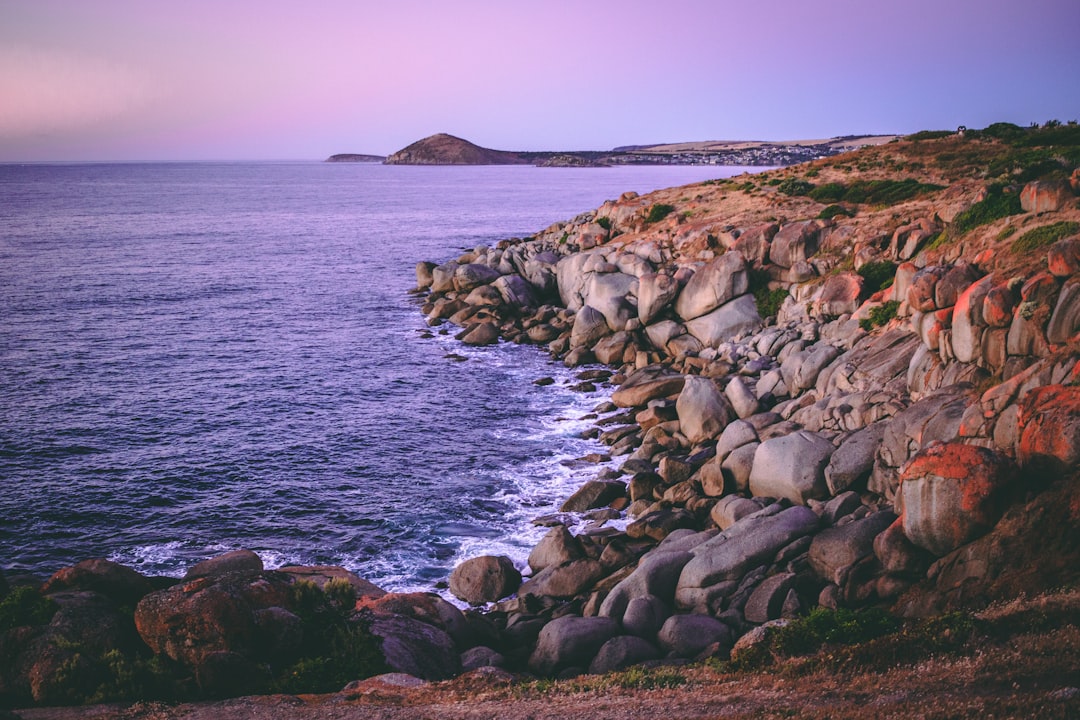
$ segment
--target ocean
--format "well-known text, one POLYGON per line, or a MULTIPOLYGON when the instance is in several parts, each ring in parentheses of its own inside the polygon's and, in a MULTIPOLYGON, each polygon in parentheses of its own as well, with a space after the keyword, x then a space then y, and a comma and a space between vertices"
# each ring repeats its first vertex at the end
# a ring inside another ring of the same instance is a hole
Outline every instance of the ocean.
POLYGON ((411 289, 417 260, 445 261, 474 246, 529 235, 621 195, 738 174, 743 167, 630 167, 603 169, 508 167, 419 167, 285 161, 280 163, 66 164, 0 165, 0 569, 44 576, 86 558, 106 557, 148 574, 178 576, 197 561, 240 547, 255 550, 269 567, 296 564, 340 564, 390 591, 431 590, 458 562, 481 553, 507 554, 521 566, 544 530, 529 521, 552 511, 597 469, 569 461, 602 448, 579 435, 590 423, 582 418, 607 395, 571 391, 573 375, 537 348, 509 344, 470 350, 448 335, 422 336, 427 328, 411 289), (557 380, 546 388, 532 382, 546 375, 557 380))

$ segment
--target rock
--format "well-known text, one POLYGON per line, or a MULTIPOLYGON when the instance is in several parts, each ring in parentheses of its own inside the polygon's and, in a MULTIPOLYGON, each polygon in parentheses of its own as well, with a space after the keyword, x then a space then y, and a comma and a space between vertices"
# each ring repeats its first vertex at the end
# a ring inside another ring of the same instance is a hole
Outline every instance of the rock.
POLYGON ((371 622, 370 632, 381 640, 381 651, 387 666, 393 670, 426 680, 445 680, 460 673, 460 657, 452 639, 446 632, 434 626, 411 618, 400 616, 377 617, 371 622))
POLYGON ((973 283, 960 293, 956 300, 952 317, 952 344, 953 352, 959 362, 975 362, 981 354, 982 328, 987 326, 982 314, 985 298, 992 288, 993 276, 987 276, 973 283))
POLYGON ((593 348, 593 352, 598 362, 607 365, 617 365, 622 363, 627 348, 631 341, 631 336, 623 330, 614 334, 601 339, 593 348))
POLYGON ((421 289, 427 288, 431 286, 433 281, 432 272, 436 265, 430 262, 419 262, 416 266, 415 271, 417 282, 417 287, 421 289))
POLYGON ((656 349, 666 351, 669 342, 675 338, 685 334, 685 327, 672 320, 662 320, 646 327, 645 332, 650 342, 656 349))
POLYGON ((840 355, 840 349, 826 342, 819 342, 803 350, 793 352, 786 357, 781 364, 781 373, 785 384, 793 397, 815 385, 821 372, 840 355))
POLYGON ((1080 281, 1067 282, 1062 288, 1047 328, 1046 336, 1048 341, 1055 344, 1065 344, 1080 331, 1080 281))
POLYGON ((697 270, 679 294, 674 307, 677 314, 684 320, 691 320, 702 316, 720 307, 734 298, 749 292, 749 277, 745 259, 740 253, 728 252, 697 270))
POLYGON ((607 481, 593 480, 587 482, 566 500, 560 508, 560 512, 583 512, 587 510, 606 506, 614 500, 626 496, 626 485, 618 481, 607 481))
POLYGON ((762 324, 753 295, 743 294, 708 313, 685 323, 686 331, 700 341, 706 347, 718 347, 723 343, 737 336, 754 331, 762 324))
POLYGON ((731 250, 742 254, 748 264, 759 266, 764 266, 768 260, 771 241, 778 231, 780 227, 774 223, 766 223, 749 228, 739 236, 731 246, 731 250))
POLYGON ((481 556, 466 560, 453 569, 449 579, 449 590, 457 597, 473 605, 479 605, 500 599, 516 591, 521 583, 521 576, 509 558, 504 556, 481 556))
POLYGON ((594 273, 589 276, 585 284, 582 297, 585 304, 596 309, 604 316, 610 330, 617 332, 627 328, 627 323, 635 313, 626 298, 637 293, 638 282, 635 277, 618 272, 608 273, 594 273))
POLYGON ((724 486, 728 491, 743 492, 749 490, 749 484, 756 452, 760 443, 752 442, 735 449, 722 461, 721 468, 724 479, 724 486))
POLYGON ((982 316, 989 327, 1005 328, 1009 326, 1013 319, 1013 312, 1016 302, 1016 296, 1006 283, 992 287, 984 299, 982 316))
POLYGON ((484 265, 475 263, 460 265, 455 269, 453 282, 455 290, 461 293, 466 293, 478 287, 492 283, 500 276, 498 271, 484 265))
POLYGON ((749 481, 751 491, 755 496, 785 498, 796 504, 805 505, 808 500, 826 498, 829 493, 824 474, 824 470, 835 448, 831 442, 822 436, 806 431, 798 431, 788 435, 769 439, 759 445, 756 451, 749 481))
POLYGON ((1047 257, 1048 271, 1058 278, 1065 278, 1080 273, 1080 237, 1072 237, 1058 241, 1049 247, 1047 257))
POLYGON ((795 506, 771 515, 755 515, 744 518, 719 535, 695 548, 694 558, 687 563, 680 574, 675 596, 677 606, 684 609, 703 608, 709 597, 709 587, 724 582, 737 583, 750 570, 770 561, 779 550, 799 538, 816 531, 819 526, 819 518, 811 509, 800 506, 795 506))
POLYGON ((458 262, 451 261, 437 266, 432 269, 432 279, 431 290, 435 293, 446 293, 455 290, 454 281, 455 273, 458 267, 458 262))
POLYGON ((935 290, 937 284, 947 271, 944 267, 934 265, 925 267, 914 274, 908 289, 907 301, 912 310, 924 313, 931 312, 937 309, 935 298, 935 290))
POLYGON ((900 516, 890 526, 876 536, 873 543, 875 555, 885 571, 892 575, 914 579, 919 579, 924 575, 930 564, 931 557, 929 553, 911 542, 903 531, 904 519, 900 516))
POLYGON ((468 671, 483 667, 505 667, 506 663, 506 659, 503 655, 491 648, 483 646, 479 646, 469 649, 460 654, 462 671, 468 671))
POLYGON ((592 347, 598 341, 611 332, 606 319, 598 310, 586 305, 579 310, 575 316, 570 338, 570 344, 571 348, 592 347))
POLYGON ((687 481, 694 473, 695 467, 684 459, 669 455, 660 459, 658 467, 658 472, 665 485, 672 486, 687 481))
POLYGON ((842 272, 827 276, 815 303, 816 313, 828 317, 835 317, 845 314, 853 314, 858 310, 863 291, 863 277, 853 272, 842 272))
POLYGON ((1035 180, 1026 184, 1020 194, 1021 206, 1024 211, 1034 213, 1053 212, 1061 210, 1073 201, 1073 195, 1067 181, 1044 180, 1035 180))
POLYGON ((534 574, 548 567, 557 565, 583 557, 583 551, 580 543, 569 531, 566 527, 561 525, 551 529, 537 544, 529 554, 528 563, 534 574))
POLYGON ((278 572, 284 573, 298 580, 306 580, 312 582, 321 589, 325 588, 326 584, 332 580, 343 580, 349 583, 355 590, 358 598, 371 597, 380 597, 386 595, 386 591, 339 566, 287 566, 279 569, 278 572))
POLYGON ((481 322, 468 327, 459 337, 460 341, 467 345, 476 346, 485 346, 495 344, 499 341, 499 328, 493 323, 481 322))
POLYGON ((666 603, 654 595, 647 594, 630 599, 622 616, 622 624, 625 631, 633 635, 645 638, 654 638, 671 613, 666 603))
POLYGON ((747 418, 757 413, 760 408, 758 399, 753 392, 742 379, 736 376, 731 379, 725 388, 724 393, 736 414, 740 418, 747 418))
MULTIPOLYGON (((99 558, 81 561, 74 566, 62 569, 53 574, 42 586, 41 593, 45 595, 66 591, 92 591, 108 598, 118 604, 133 606, 143 597, 154 589, 153 583, 146 577, 129 568, 106 559, 99 558)), ((4 596, 2 576, 0 577, 0 597, 4 596)))
POLYGON ((1017 451, 1017 459, 1026 474, 1030 473, 1041 478, 1050 478, 1070 472, 1080 464, 1080 386, 1047 385, 1029 391, 1019 404, 1018 424, 1019 440, 1017 451))
POLYGON ((718 439, 716 446, 716 457, 724 457, 734 450, 747 444, 758 441, 758 434, 754 425, 743 419, 739 419, 732 422, 726 426, 718 439))
POLYGON ((722 498, 715 504, 710 512, 710 517, 721 530, 726 530, 744 517, 761 510, 761 506, 751 500, 735 495, 729 495, 722 498))
POLYGON ((960 294, 979 279, 980 274, 975 267, 964 261, 959 261, 945 272, 943 276, 939 279, 934 288, 934 301, 937 308, 948 308, 955 305, 960 294))
POLYGON ((623 618, 629 604, 635 598, 654 596, 664 603, 670 603, 674 598, 676 584, 683 569, 693 556, 688 551, 653 551, 643 557, 634 571, 615 586, 605 599, 600 608, 600 615, 616 619, 623 618))
POLYGON ((465 299, 466 303, 473 306, 492 307, 496 307, 502 305, 504 301, 500 292, 492 285, 482 285, 475 288, 469 293, 465 299))
POLYGON ((664 539, 672 532, 679 529, 692 527, 697 523, 694 514, 685 509, 665 507, 648 512, 637 520, 626 526, 627 537, 638 539, 647 537, 659 541, 664 539))
POLYGON ((569 615, 553 620, 545 625, 540 632, 537 645, 529 660, 529 669, 538 675, 549 676, 567 667, 587 667, 603 645, 619 633, 618 624, 612 619, 605 617, 580 617, 569 615))
POLYGON ((649 401, 680 393, 682 389, 686 378, 682 375, 672 374, 660 367, 650 367, 636 372, 629 377, 612 395, 611 401, 619 407, 638 407, 646 405, 649 401))
POLYGON ((429 682, 406 673, 393 672, 381 674, 360 680, 351 681, 341 690, 344 694, 357 696, 372 695, 380 695, 384 696, 388 693, 398 692, 402 689, 421 687, 429 684, 429 682))
POLYGON ((691 443, 696 444, 717 436, 733 418, 733 412, 726 398, 717 385, 710 379, 694 376, 686 377, 685 383, 676 404, 676 409, 679 419, 681 431, 691 443))
POLYGON ((808 559, 811 566, 821 579, 843 586, 848 570, 861 560, 874 554, 874 539, 897 519, 893 512, 879 512, 862 519, 839 526, 826 529, 815 535, 809 549, 808 559))
POLYGON ((846 491, 840 493, 824 504, 821 508, 821 516, 823 521, 829 525, 836 525, 839 520, 849 515, 858 510, 862 507, 862 503, 861 498, 858 493, 851 491, 846 491))
POLYGON ((797 576, 793 573, 782 573, 766 578, 751 594, 744 608, 744 616, 747 622, 759 624, 772 620, 779 619, 788 593, 794 587, 797 576))
POLYGON ((572 598, 589 588, 604 574, 604 569, 599 561, 587 558, 582 558, 547 567, 523 584, 518 591, 519 596, 531 595, 567 599, 572 598))
POLYGON ((679 286, 671 275, 650 273, 643 275, 639 278, 638 295, 638 315, 643 325, 648 326, 658 315, 678 294, 679 286))
POLYGON ((614 671, 621 670, 649 661, 659 659, 661 655, 660 651, 652 644, 640 637, 630 636, 619 636, 608 640, 600 649, 590 664, 588 670, 589 674, 603 674, 614 671))
POLYGON ((688 615, 674 615, 666 621, 658 634, 658 641, 661 648, 677 657, 686 658, 694 658, 711 645, 718 643, 729 650, 734 642, 731 630, 725 623, 705 615, 690 614, 688 615))
POLYGON ((495 280, 491 286, 498 291, 504 303, 510 306, 518 308, 534 308, 539 304, 531 285, 519 275, 503 275, 495 280))
POLYGON ((185 582, 201 577, 212 577, 232 573, 257 573, 262 572, 264 568, 263 563, 257 554, 249 550, 242 549, 229 552, 219 556, 202 561, 189 568, 184 577, 185 582))
POLYGON ((830 494, 837 495, 850 487, 862 487, 872 471, 877 451, 886 430, 886 421, 878 421, 854 433, 841 443, 832 454, 824 471, 827 488, 830 494))
POLYGON ((769 254, 769 258, 772 263, 783 268, 791 268, 798 262, 805 262, 816 253, 820 231, 818 224, 814 221, 802 221, 786 224, 772 239, 769 254))
POLYGON ((940 557, 988 532, 1002 515, 1005 490, 1016 478, 1016 468, 1008 458, 986 448, 954 443, 941 443, 921 451, 905 466, 901 474, 900 490, 904 532, 913 543, 940 557))

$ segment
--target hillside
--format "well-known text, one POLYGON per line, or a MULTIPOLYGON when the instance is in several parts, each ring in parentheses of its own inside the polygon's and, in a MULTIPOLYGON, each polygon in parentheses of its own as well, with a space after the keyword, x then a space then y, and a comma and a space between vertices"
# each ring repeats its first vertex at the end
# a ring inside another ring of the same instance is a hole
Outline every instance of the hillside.
POLYGON ((381 163, 385 161, 386 157, 376 155, 349 153, 342 153, 333 155, 326 159, 326 162, 347 163, 381 163))
POLYGON ((521 159, 520 154, 483 148, 468 141, 448 134, 440 133, 420 140, 386 157, 385 163, 393 165, 495 165, 528 164, 527 160, 521 159))

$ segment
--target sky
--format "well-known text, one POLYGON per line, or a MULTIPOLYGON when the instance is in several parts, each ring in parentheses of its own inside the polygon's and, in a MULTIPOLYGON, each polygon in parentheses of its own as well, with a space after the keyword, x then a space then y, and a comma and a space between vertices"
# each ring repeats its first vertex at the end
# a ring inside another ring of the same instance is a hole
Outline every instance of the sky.
POLYGON ((983 126, 1000 120, 1022 125, 1080 118, 1080 0, 504 0, 183 0, 0 0, 0 161, 321 159, 338 152, 388 154, 432 133, 449 132, 484 146, 509 150, 602 150, 621 145, 706 140, 789 140, 983 126))

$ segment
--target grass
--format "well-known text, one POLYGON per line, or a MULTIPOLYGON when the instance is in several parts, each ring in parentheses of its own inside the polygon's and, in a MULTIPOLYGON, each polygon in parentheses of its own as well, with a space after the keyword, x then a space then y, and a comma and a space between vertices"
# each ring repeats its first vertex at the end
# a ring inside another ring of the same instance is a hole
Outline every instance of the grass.
POLYGON ((1002 218, 1022 213, 1022 209, 1019 194, 1015 192, 1008 192, 1000 185, 993 185, 988 188, 988 193, 986 198, 960 213, 956 215, 949 227, 950 235, 960 236, 975 228, 995 221, 1002 218))
POLYGON ((781 288, 770 290, 768 286, 769 277, 766 271, 759 269, 751 269, 749 273, 749 288, 754 298, 758 313, 762 319, 776 316, 784 301, 789 295, 788 290, 781 288))
POLYGON ((658 668, 652 669, 635 666, 628 669, 600 675, 585 676, 569 680, 540 679, 515 686, 515 695, 522 697, 578 694, 589 693, 605 693, 615 690, 653 690, 677 688, 689 682, 685 674, 669 668, 658 668))
POLYGON ((1011 252, 1018 254, 1030 251, 1053 244, 1059 240, 1075 234, 1080 233, 1080 223, 1073 221, 1063 221, 1040 227, 1028 231, 1013 241, 1010 247, 1011 252))
POLYGON ((896 300, 890 300, 878 306, 871 308, 869 312, 869 316, 859 321, 860 328, 868 332, 877 327, 885 325, 897 316, 900 302, 896 300))

